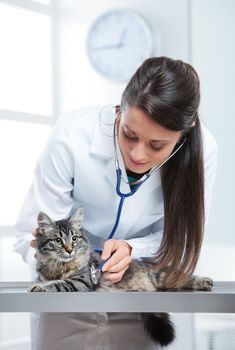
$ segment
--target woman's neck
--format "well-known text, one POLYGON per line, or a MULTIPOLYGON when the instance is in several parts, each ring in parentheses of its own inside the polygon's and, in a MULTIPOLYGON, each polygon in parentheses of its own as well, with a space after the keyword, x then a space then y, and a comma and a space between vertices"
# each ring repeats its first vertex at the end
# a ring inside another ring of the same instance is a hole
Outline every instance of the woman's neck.
POLYGON ((145 174, 149 172, 149 170, 143 173, 136 173, 128 169, 126 169, 127 176, 129 176, 133 178, 138 179, 142 178, 145 174))

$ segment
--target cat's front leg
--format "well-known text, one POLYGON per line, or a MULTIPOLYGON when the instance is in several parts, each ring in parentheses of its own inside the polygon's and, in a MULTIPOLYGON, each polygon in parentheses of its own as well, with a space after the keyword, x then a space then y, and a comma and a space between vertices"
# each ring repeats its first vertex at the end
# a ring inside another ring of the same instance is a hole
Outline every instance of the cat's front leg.
POLYGON ((32 292, 55 292, 66 291, 70 291, 67 289, 68 290, 64 290, 65 288, 64 283, 66 282, 63 280, 54 280, 56 281, 52 281, 45 283, 39 283, 32 286, 29 291, 32 292))
POLYGON ((194 275, 192 275, 188 281, 182 288, 187 289, 194 290, 211 291, 213 286, 213 281, 211 278, 207 277, 202 277, 194 275))
POLYGON ((86 292, 94 290, 94 286, 90 280, 85 278, 80 280, 81 279, 75 278, 77 279, 73 279, 69 278, 71 279, 60 280, 56 280, 45 283, 40 283, 33 285, 29 291, 32 292, 86 292))
POLYGON ((34 285, 27 291, 32 292, 45 292, 47 291, 43 284, 39 285, 41 284, 36 284, 34 285))

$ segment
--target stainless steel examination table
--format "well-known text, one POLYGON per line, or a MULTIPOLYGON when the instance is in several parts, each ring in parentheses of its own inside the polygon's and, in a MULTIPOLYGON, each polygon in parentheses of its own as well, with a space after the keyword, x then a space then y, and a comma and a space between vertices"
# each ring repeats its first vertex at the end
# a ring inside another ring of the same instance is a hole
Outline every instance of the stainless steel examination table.
POLYGON ((26 290, 34 283, 28 282, 0 282, 0 312, 160 312, 183 313, 235 313, 235 282, 215 282, 212 292, 190 291, 185 291, 137 292, 89 292, 81 293, 77 292, 53 293, 30 293, 26 290))

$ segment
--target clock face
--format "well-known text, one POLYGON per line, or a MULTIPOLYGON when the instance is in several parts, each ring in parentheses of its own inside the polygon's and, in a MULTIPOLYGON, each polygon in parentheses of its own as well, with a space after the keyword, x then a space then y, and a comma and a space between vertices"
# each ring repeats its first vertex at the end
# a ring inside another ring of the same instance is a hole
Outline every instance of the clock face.
POLYGON ((116 10, 104 14, 95 21, 89 32, 87 40, 87 47, 88 55, 92 64, 97 71, 109 78, 118 82, 126 82, 143 62, 147 58, 151 56, 152 50, 152 37, 151 32, 147 24, 141 16, 132 11, 120 10, 116 10))

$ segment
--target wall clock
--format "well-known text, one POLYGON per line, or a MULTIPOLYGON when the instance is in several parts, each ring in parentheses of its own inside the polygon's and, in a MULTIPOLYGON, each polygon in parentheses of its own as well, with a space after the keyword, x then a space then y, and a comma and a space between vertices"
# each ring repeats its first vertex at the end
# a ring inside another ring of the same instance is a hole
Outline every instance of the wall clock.
POLYGON ((87 48, 88 56, 94 68, 100 73, 110 79, 119 82, 126 82, 147 57, 151 57, 153 50, 153 40, 151 31, 147 23, 142 16, 134 11, 128 10, 115 10, 103 14, 95 20, 89 31, 87 39, 87 48))

